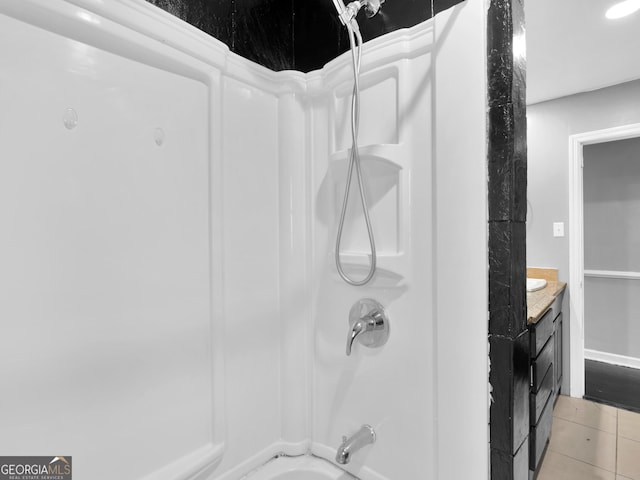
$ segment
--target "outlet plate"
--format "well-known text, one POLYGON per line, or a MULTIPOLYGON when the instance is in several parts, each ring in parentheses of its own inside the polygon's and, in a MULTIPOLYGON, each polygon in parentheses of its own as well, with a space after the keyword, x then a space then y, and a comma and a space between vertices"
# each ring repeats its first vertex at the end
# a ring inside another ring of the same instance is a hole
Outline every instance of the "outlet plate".
POLYGON ((563 237, 565 236, 564 231, 564 222, 554 222, 553 225, 553 236, 556 237, 563 237))

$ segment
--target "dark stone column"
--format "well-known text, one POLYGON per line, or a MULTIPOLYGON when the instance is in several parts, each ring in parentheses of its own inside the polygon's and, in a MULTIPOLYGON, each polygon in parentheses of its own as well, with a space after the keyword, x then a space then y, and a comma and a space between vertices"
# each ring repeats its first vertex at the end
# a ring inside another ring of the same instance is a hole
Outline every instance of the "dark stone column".
POLYGON ((489 136, 488 150, 489 202, 489 335, 491 368, 492 402, 490 414, 492 480, 526 480, 528 476, 529 390, 529 335, 526 322, 527 313, 526 306, 526 123, 525 80, 526 62, 524 54, 524 13, 522 0, 491 0, 488 15, 488 114, 489 136))

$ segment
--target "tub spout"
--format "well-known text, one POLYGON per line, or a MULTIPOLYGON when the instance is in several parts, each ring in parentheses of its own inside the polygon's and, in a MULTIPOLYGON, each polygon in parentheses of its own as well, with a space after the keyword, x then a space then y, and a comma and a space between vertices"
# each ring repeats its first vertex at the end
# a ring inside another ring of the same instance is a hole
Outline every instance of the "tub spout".
POLYGON ((351 455, 361 449, 366 445, 374 443, 376 439, 375 431, 370 425, 363 425, 358 431, 349 438, 343 436, 343 441, 337 451, 336 458, 336 462, 343 465, 349 463, 351 455))

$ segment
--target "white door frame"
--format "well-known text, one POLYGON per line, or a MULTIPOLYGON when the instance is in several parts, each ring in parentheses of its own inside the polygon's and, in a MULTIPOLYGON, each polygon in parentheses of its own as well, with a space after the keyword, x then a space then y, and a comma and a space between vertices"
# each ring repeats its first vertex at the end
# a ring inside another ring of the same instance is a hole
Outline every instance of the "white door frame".
POLYGON ((569 280, 570 320, 569 324, 570 376, 570 396, 582 398, 585 392, 584 347, 584 226, 583 197, 583 147, 587 145, 631 138, 640 137, 640 123, 582 133, 569 136, 569 265, 570 273, 569 280))

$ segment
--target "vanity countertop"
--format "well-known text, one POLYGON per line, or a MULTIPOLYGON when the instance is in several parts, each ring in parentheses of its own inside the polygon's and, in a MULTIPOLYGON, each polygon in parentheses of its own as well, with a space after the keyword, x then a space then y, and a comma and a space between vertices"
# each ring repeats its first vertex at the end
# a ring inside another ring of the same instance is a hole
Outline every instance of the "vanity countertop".
POLYGON ((558 280, 557 269, 527 268, 527 278, 543 278, 548 281, 545 288, 532 292, 527 292, 527 324, 534 324, 539 320, 557 297, 563 292, 566 287, 566 283, 558 280))

